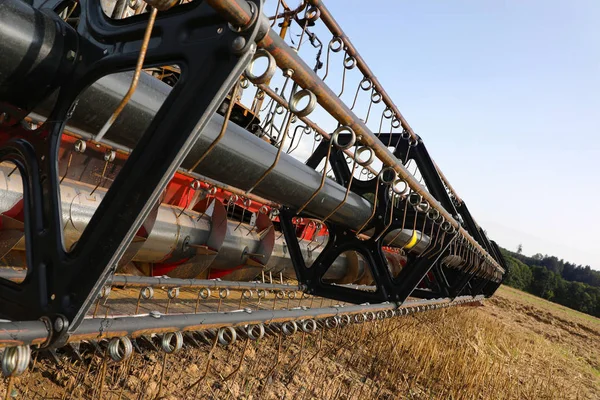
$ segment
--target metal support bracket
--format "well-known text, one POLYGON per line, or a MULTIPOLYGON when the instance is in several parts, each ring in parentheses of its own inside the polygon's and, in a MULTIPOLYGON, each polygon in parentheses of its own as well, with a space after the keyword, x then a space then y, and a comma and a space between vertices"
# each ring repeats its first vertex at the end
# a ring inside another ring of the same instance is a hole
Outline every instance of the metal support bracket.
POLYGON ((59 94, 54 110, 45 124, 32 132, 19 124, 3 128, 0 143, 0 160, 13 162, 19 169, 24 181, 25 233, 27 249, 27 278, 20 284, 0 279, 0 315, 11 320, 31 320, 46 316, 51 319, 56 333, 49 345, 58 345, 77 328, 142 224, 158 200, 168 181, 199 136, 208 120, 221 103, 250 60, 256 47, 252 42, 248 47, 245 33, 231 30, 226 21, 205 2, 199 1, 182 5, 158 14, 149 44, 144 67, 177 64, 181 70, 181 77, 126 162, 74 249, 66 251, 63 244, 61 207, 57 169, 59 143, 69 111, 80 92, 102 76, 134 68, 140 50, 139 45, 147 24, 148 14, 142 14, 123 20, 112 20, 103 13, 99 0, 80 0, 81 14, 77 30, 78 42, 73 69, 68 80, 59 85, 59 94))

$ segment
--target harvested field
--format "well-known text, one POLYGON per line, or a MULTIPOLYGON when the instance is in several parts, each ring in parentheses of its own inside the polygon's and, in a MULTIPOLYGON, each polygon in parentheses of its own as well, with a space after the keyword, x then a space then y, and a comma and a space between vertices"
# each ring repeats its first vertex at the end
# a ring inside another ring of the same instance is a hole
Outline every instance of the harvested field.
MULTIPOLYGON (((290 337, 269 336, 258 342, 239 341, 229 349, 216 346, 207 370, 207 362, 211 347, 209 342, 198 348, 187 346, 184 352, 164 358, 163 353, 148 351, 137 353, 124 364, 105 363, 103 354, 93 355, 91 348, 86 348, 83 362, 61 354, 60 366, 48 358, 38 358, 29 372, 14 381, 11 398, 42 399, 118 398, 135 399, 165 398, 170 399, 420 399, 600 399, 600 320, 503 286, 495 296, 479 306, 461 307, 427 312, 415 315, 308 334, 299 333, 290 337)), ((5 394, 7 381, 0 386, 0 396, 5 394)))

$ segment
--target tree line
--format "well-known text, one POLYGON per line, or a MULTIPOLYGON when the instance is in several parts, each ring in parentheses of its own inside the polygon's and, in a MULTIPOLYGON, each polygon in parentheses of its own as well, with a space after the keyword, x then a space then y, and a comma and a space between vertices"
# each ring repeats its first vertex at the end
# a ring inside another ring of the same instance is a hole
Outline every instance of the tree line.
POLYGON ((525 256, 519 252, 515 253, 505 249, 501 249, 503 255, 509 268, 509 272, 503 283, 551 301, 600 318, 600 271, 595 271, 589 266, 582 266, 560 260, 556 257, 552 256, 537 254, 531 257, 525 256))

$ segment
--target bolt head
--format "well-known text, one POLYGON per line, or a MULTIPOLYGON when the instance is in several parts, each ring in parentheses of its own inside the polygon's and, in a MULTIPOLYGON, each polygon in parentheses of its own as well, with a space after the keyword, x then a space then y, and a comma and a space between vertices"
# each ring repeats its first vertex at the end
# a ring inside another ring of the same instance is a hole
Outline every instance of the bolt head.
POLYGON ((246 44, 246 40, 244 37, 240 36, 239 36, 235 38, 232 43, 232 49, 235 51, 241 51, 244 47, 246 44))
POLYGON ((54 328, 57 332, 61 332, 64 329, 65 325, 64 320, 60 317, 56 319, 54 324, 54 328))

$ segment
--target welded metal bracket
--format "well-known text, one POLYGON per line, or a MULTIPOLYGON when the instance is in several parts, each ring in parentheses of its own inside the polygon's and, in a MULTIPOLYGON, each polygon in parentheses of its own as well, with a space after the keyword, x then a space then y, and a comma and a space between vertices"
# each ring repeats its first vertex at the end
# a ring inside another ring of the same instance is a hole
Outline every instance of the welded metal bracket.
MULTIPOLYGON (((4 127, 0 143, 0 160, 15 162, 24 181, 25 234, 27 249, 27 278, 20 284, 0 279, 0 315, 11 320, 30 320, 48 316, 56 330, 50 344, 64 342, 65 336, 76 329, 153 207, 171 176, 200 135, 205 124, 221 103, 251 58, 256 47, 242 32, 234 32, 223 18, 204 2, 195 1, 158 14, 145 61, 145 66, 177 65, 182 69, 181 77, 131 154, 74 248, 69 252, 64 249, 62 234, 62 216, 57 169, 60 138, 72 105, 81 91, 101 77, 109 74, 133 69, 138 58, 140 41, 146 28, 148 13, 121 20, 113 20, 104 15, 99 0, 80 0, 81 11, 75 64, 69 79, 61 84, 55 108, 45 124, 32 132, 20 124, 4 127)), ((256 29, 247 29, 252 34, 256 29)))
MULTIPOLYGON (((426 213, 417 211, 412 205, 407 204, 407 198, 399 199, 392 196, 388 187, 376 177, 369 180, 352 180, 350 191, 371 198, 377 194, 375 215, 362 231, 369 232, 370 239, 358 238, 355 232, 338 226, 330 221, 326 222, 329 233, 329 240, 325 248, 309 268, 304 261, 293 223, 296 212, 290 209, 283 209, 279 219, 290 250, 290 255, 300 282, 308 287, 310 293, 353 303, 380 301, 404 302, 410 295, 423 298, 454 297, 463 292, 468 283, 473 279, 473 275, 447 269, 441 262, 451 244, 458 236, 455 231, 443 232, 438 224, 426 220, 426 213), (389 245, 385 239, 390 232, 404 228, 406 220, 414 222, 414 226, 422 227, 429 222, 431 240, 435 239, 435 243, 422 254, 406 252, 407 263, 397 275, 388 266, 383 247, 389 245), (324 276, 337 257, 345 251, 354 251, 361 255, 368 265, 376 287, 374 293, 325 282, 324 276)), ((422 142, 411 143, 403 134, 381 134, 381 141, 395 144, 397 158, 406 160, 408 153, 417 162, 430 193, 453 215, 459 214, 422 142)), ((342 152, 334 147, 329 158, 329 163, 337 182, 347 188, 350 183, 351 171, 342 152)), ((329 146, 327 142, 321 142, 306 162, 309 167, 316 168, 326 156, 329 146)), ((475 295, 484 291, 479 287, 468 292, 475 295)), ((484 245, 488 244, 481 237, 481 231, 475 235, 484 245)), ((350 140, 348 133, 339 136, 344 141, 350 140)))

